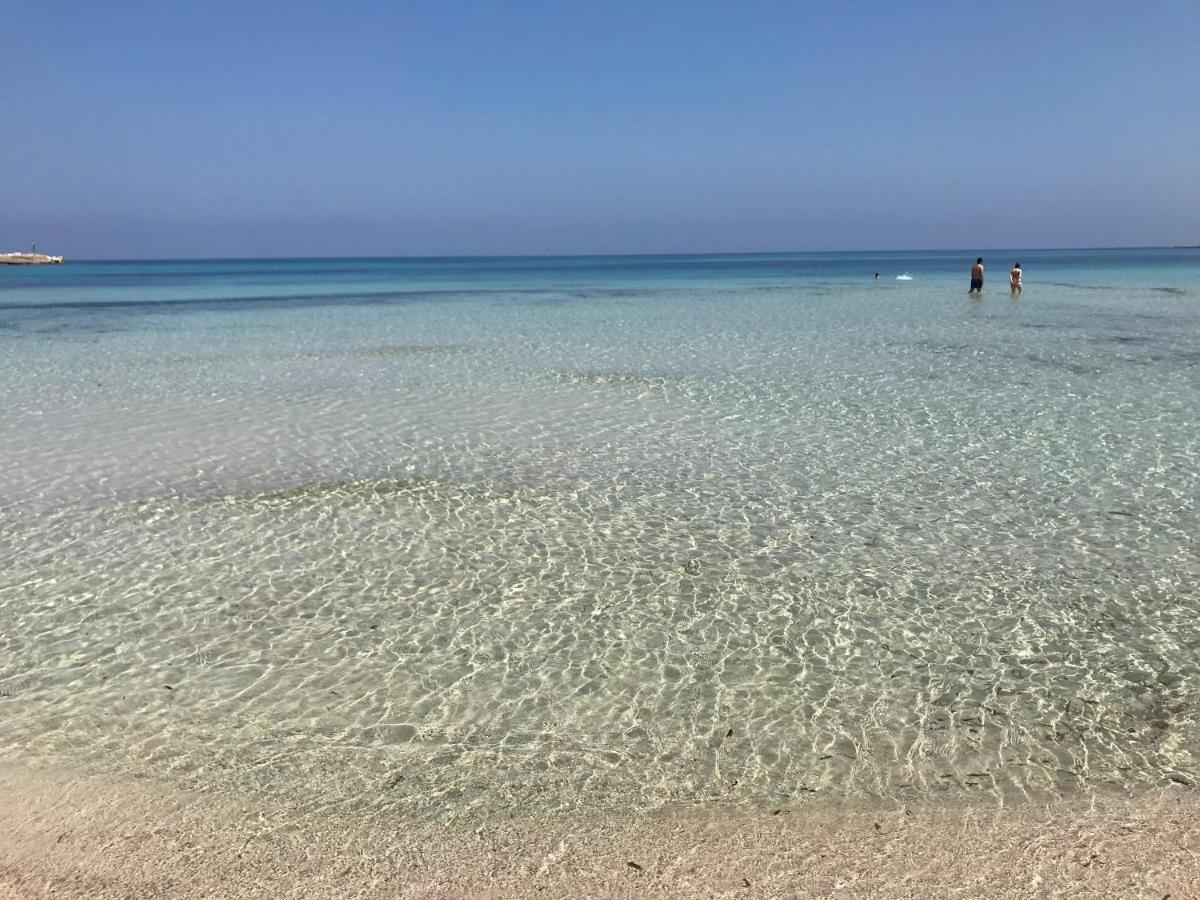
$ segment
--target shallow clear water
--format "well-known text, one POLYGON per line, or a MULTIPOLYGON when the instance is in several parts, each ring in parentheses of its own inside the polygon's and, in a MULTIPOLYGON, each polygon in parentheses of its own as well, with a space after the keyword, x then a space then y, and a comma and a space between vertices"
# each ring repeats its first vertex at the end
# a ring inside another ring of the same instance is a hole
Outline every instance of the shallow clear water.
POLYGON ((371 815, 450 816, 711 802, 777 804, 804 798, 988 795, 1003 800, 1139 787, 1200 778, 1200 509, 1200 251, 1022 252, 1027 292, 1014 304, 1003 276, 1014 255, 991 255, 984 299, 965 297, 971 253, 469 260, 394 260, 72 264, 61 268, 0 270, 0 747, 8 754, 228 791, 258 790, 371 815))

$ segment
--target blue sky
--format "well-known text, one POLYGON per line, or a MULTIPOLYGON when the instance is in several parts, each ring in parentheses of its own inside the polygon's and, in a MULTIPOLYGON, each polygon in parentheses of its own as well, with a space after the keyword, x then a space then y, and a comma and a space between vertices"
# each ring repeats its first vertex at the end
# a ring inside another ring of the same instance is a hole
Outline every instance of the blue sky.
POLYGON ((566 2, 18 3, 6 0, 0 70, 0 250, 29 244, 78 258, 174 256, 502 254, 1153 245, 1200 242, 1200 5, 1192 0, 1061 2, 566 2))

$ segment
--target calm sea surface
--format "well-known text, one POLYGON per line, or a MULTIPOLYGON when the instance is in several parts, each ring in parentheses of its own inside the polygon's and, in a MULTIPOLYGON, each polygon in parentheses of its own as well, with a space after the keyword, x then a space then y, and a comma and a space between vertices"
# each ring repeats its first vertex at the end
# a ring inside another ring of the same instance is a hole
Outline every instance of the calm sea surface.
POLYGON ((1200 765, 1200 250, 985 252, 990 276, 982 300, 966 298, 971 252, 457 260, 294 260, 95 263, 0 269, 0 749, 6 757, 225 792, 260 792, 370 816, 452 817, 693 805, 980 796, 989 803, 1195 782, 1200 765), (1027 273, 1024 298, 1011 301, 1005 272, 1018 257, 1027 273))

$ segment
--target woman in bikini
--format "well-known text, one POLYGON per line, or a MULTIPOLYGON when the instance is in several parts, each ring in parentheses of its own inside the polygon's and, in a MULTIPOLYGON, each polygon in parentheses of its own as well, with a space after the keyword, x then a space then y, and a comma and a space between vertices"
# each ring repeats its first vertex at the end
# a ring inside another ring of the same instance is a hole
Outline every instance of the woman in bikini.
POLYGON ((1010 273, 1010 287, 1011 293, 1014 297, 1018 296, 1022 293, 1023 287, 1021 279, 1022 275, 1021 264, 1017 261, 1010 273))

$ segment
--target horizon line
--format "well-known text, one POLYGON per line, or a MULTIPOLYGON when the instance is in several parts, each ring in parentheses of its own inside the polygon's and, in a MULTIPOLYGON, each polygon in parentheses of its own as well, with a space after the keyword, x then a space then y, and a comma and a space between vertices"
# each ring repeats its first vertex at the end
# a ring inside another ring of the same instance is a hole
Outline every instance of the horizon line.
POLYGON ((330 261, 353 260, 461 260, 642 258, 665 257, 825 255, 832 254, 892 254, 937 252, 975 254, 985 253, 1144 250, 1200 250, 1200 244, 1161 245, 1028 247, 1003 247, 967 248, 956 247, 842 250, 706 251, 671 252, 557 253, 471 254, 334 255, 228 256, 77 257, 61 254, 67 262, 90 263, 154 262, 232 262, 320 260, 330 261))

